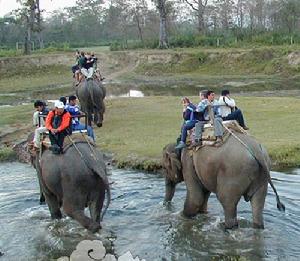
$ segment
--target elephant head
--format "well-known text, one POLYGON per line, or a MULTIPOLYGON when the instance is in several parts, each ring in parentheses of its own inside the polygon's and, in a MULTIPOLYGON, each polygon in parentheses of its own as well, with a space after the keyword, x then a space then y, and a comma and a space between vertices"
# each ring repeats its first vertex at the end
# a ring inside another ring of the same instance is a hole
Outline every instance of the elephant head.
POLYGON ((182 182, 183 180, 182 167, 180 159, 180 155, 178 155, 175 149, 176 144, 174 142, 173 144, 169 144, 163 148, 163 154, 162 165, 165 172, 165 183, 166 187, 165 200, 167 202, 171 201, 174 195, 175 189, 176 184, 182 182))

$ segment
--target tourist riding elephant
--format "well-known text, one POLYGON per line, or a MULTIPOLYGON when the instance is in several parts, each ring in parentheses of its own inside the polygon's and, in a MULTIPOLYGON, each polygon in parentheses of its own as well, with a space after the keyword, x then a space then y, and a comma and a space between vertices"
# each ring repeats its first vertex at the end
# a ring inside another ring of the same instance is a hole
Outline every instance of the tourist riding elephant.
POLYGON ((104 99, 106 95, 106 90, 102 83, 95 79, 83 80, 76 89, 76 93, 81 105, 81 110, 87 114, 88 121, 88 125, 92 126, 91 125, 93 120, 98 127, 102 126, 104 111, 105 113, 105 108, 104 99))
POLYGON ((50 150, 45 150, 40 157, 38 152, 35 158, 35 164, 40 185, 50 211, 51 217, 54 219, 61 218, 62 216, 60 209, 62 207, 65 213, 79 222, 83 226, 93 232, 95 232, 101 228, 100 221, 105 213, 110 202, 110 190, 107 176, 106 175, 106 166, 103 158, 103 154, 86 142, 80 141, 74 141, 73 145, 68 147, 63 154, 57 155, 53 154, 50 150), (105 190, 107 193, 107 201, 106 206, 101 217, 101 212, 105 196, 105 190), (85 207, 89 207, 91 218, 85 216, 84 211, 85 207))
POLYGON ((265 149, 252 137, 248 135, 235 133, 235 136, 229 136, 228 140, 220 147, 206 146, 196 150, 183 149, 180 156, 175 149, 175 144, 169 144, 163 150, 163 166, 166 171, 165 180, 166 184, 165 201, 168 202, 172 200, 175 190, 176 184, 184 180, 187 190, 183 213, 184 215, 189 217, 194 216, 199 213, 205 213, 207 210, 207 202, 211 192, 215 193, 224 210, 225 218, 225 228, 232 228, 238 225, 237 220, 237 205, 242 195, 246 201, 251 201, 253 218, 253 226, 256 228, 264 228, 263 215, 263 211, 268 184, 269 183, 275 192, 277 201, 277 208, 284 211, 285 207, 280 201, 278 195, 270 177, 270 159, 265 149))

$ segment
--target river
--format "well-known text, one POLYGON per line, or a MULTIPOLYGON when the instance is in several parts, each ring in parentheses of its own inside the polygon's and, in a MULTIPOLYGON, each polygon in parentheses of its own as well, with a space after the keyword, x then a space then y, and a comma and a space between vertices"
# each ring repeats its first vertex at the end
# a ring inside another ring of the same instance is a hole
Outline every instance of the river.
POLYGON ((251 228, 251 217, 250 204, 240 200, 238 208, 239 228, 231 231, 224 231, 220 223, 224 221, 223 212, 221 206, 213 194, 209 200, 208 214, 200 215, 193 219, 184 218, 179 214, 183 206, 185 195, 185 189, 184 184, 179 185, 171 206, 167 207, 163 205, 164 183, 162 176, 132 171, 114 169, 109 179, 112 183, 112 202, 102 223, 103 229, 98 233, 92 234, 68 217, 58 221, 51 221, 47 206, 38 204, 38 187, 34 169, 28 165, 20 163, 0 163, 0 178, 1 182, 0 191, 0 251, 5 254, 0 257, 0 261, 47 260, 70 254, 81 240, 98 238, 104 240, 106 245, 110 246, 113 252, 120 255, 130 250, 132 254, 150 261, 162 260, 166 261, 215 260, 298 260, 300 253, 299 243, 300 239, 300 211, 299 207, 300 197, 300 170, 295 170, 284 173, 272 172, 272 178, 282 200, 286 207, 286 213, 279 212, 276 207, 276 201, 273 191, 269 188, 264 211, 265 223, 265 230, 255 230, 251 228))

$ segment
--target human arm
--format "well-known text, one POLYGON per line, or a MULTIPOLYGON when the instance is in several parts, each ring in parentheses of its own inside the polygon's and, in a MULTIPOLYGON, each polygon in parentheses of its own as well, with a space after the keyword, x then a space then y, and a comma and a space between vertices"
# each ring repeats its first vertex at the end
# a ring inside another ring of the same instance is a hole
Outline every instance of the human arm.
POLYGON ((236 106, 235 103, 234 99, 230 98, 226 96, 223 96, 222 100, 224 101, 225 105, 231 108, 234 108, 236 106))
POLYGON ((52 111, 50 111, 47 116, 46 119, 45 126, 48 130, 52 132, 54 129, 52 126, 52 121, 54 114, 54 112, 52 111))

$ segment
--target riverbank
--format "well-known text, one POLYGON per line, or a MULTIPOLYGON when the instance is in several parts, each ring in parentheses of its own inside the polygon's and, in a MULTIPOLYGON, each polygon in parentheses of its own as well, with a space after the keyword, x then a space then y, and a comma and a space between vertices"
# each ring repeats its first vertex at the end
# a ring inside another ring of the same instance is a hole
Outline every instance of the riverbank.
MULTIPOLYGON (((156 171, 161 169, 161 152, 163 147, 167 144, 175 141, 179 134, 181 123, 181 110, 180 97, 166 97, 158 96, 154 97, 134 98, 119 98, 106 100, 106 110, 103 128, 94 128, 97 140, 97 144, 102 151, 112 154, 114 164, 120 168, 130 168, 151 171, 156 171)), ((238 105, 244 112, 247 124, 250 128, 250 134, 257 138, 258 141, 266 147, 271 157, 273 164, 273 169, 300 166, 300 140, 297 139, 300 127, 300 107, 299 98, 291 97, 246 97, 240 96, 235 98, 238 105)), ((12 117, 15 125, 30 122, 31 118, 31 112, 27 104, 22 106, 1 108, 1 114, 10 116, 0 120, 0 127, 3 134, 3 128, 9 128, 12 117)), ((29 129, 16 128, 16 132, 5 137, 7 144, 12 145, 15 140, 28 132, 31 127, 27 125, 29 129)), ((195 103, 198 99, 197 97, 191 97, 195 103)))

